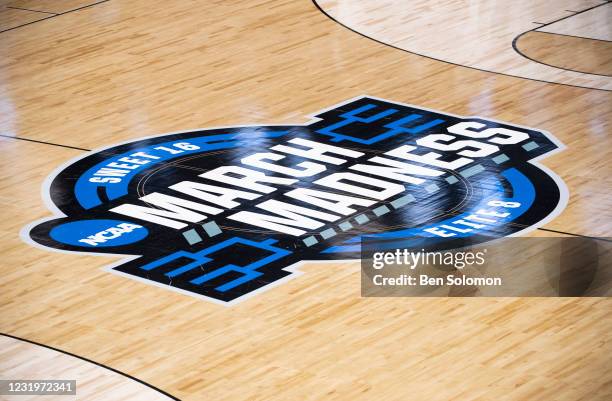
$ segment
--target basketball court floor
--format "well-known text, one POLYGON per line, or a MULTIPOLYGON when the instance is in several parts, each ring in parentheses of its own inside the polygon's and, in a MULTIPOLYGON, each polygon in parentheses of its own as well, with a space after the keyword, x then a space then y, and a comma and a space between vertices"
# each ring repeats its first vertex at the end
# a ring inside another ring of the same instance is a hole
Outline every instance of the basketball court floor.
POLYGON ((362 295, 359 237, 364 234, 454 236, 489 230, 498 236, 582 238, 608 249, 612 232, 612 2, 597 0, 438 1, 412 0, 243 0, 239 1, 65 0, 0 0, 0 380, 76 380, 76 395, 29 395, 4 389, 3 400, 490 400, 612 400, 612 305, 608 296, 556 297, 368 297, 362 295), (488 202, 488 217, 473 217, 460 228, 452 224, 482 202, 488 202), (411 176, 363 167, 374 157, 380 163, 411 169, 411 176))

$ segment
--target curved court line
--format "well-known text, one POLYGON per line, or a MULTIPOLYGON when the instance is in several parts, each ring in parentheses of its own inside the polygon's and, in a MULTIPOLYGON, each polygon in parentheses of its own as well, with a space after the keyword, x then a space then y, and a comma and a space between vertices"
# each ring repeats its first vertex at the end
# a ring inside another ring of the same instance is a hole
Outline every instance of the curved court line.
POLYGON ((317 0, 311 0, 313 4, 321 13, 334 22, 343 27, 361 36, 386 46, 411 54, 452 65, 489 73, 511 77, 550 84, 559 85, 584 89, 612 92, 610 89, 596 88, 585 86, 575 85, 558 82, 542 80, 515 75, 483 69, 476 67, 464 65, 414 52, 382 41, 374 38, 356 30, 344 24, 336 19, 328 13, 318 4, 317 0))
POLYGON ((528 33, 539 33, 551 35, 556 35, 574 37, 583 39, 588 40, 598 40, 594 39, 584 38, 580 37, 571 35, 564 35, 553 33, 541 31, 534 30, 530 30, 522 33, 518 35, 514 38, 512 43, 512 47, 516 53, 525 58, 533 62, 550 67, 560 69, 565 71, 569 71, 578 73, 591 75, 608 77, 612 77, 612 74, 601 74, 582 71, 566 68, 546 63, 528 56, 521 51, 517 45, 519 39, 524 35, 528 33))
POLYGON ((557 66, 545 63, 536 59, 534 59, 526 55, 518 48, 517 43, 522 36, 528 33, 534 32, 555 35, 567 36, 585 39, 609 42, 605 40, 599 39, 586 38, 570 35, 566 35, 543 31, 538 31, 542 28, 583 13, 608 4, 610 2, 605 2, 600 4, 599 4, 558 19, 521 33, 514 38, 512 42, 512 47, 515 52, 521 56, 533 62, 550 67, 568 71, 598 76, 611 77, 612 75, 591 73, 587 72, 570 69, 557 66))
POLYGON ((100 363, 78 355, 60 349, 23 338, 9 334, 0 332, 0 335, 20 341, 52 350, 84 361, 113 372, 146 386, 168 397, 173 400, 177 401, 181 401, 180 399, 142 380, 113 368, 100 363))

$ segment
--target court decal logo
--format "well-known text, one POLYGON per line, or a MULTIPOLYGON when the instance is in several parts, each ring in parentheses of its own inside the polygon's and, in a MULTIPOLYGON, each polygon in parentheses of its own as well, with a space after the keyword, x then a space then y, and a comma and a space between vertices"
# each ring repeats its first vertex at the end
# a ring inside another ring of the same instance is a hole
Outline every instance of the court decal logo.
POLYGON ((451 248, 458 239, 516 235, 550 221, 564 208, 568 195, 562 180, 536 161, 563 146, 547 132, 474 117, 465 118, 371 97, 360 97, 317 113, 309 124, 280 126, 244 126, 182 132, 141 139, 96 151, 68 163, 49 178, 43 191, 54 217, 33 223, 21 233, 29 242, 62 251, 120 255, 124 258, 106 270, 159 286, 225 304, 236 302, 295 276, 300 261, 359 258, 360 237, 367 234, 387 238, 446 241, 451 248))

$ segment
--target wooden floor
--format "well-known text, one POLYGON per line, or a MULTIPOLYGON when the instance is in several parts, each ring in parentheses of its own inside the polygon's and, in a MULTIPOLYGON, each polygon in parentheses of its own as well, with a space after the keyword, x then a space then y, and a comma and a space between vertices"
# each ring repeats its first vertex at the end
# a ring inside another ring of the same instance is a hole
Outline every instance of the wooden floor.
MULTIPOLYGON (((593 0, 529 1, 538 13, 508 13, 507 2, 414 1, 410 10, 439 16, 427 30, 400 23, 407 10, 402 1, 371 2, 347 1, 272 0, 159 2, 150 0, 66 1, 0 0, 0 223, 0 332, 75 354, 137 378, 181 400, 263 400, 332 399, 369 400, 612 400, 612 302, 607 298, 361 298, 359 262, 305 264, 299 277, 230 308, 152 287, 101 270, 115 260, 107 257, 55 253, 32 247, 21 240, 19 231, 30 222, 50 215, 41 198, 41 184, 55 168, 89 150, 155 134, 215 126, 304 123, 312 113, 363 93, 459 115, 476 115, 552 132, 567 148, 542 162, 566 182, 570 195, 568 206, 555 220, 529 235, 548 236, 556 233, 612 238, 612 83, 608 66, 611 42, 603 41, 596 54, 590 53, 579 72, 558 69, 573 63, 555 58, 555 68, 520 56, 511 48, 514 36, 573 13, 607 3, 593 0), (509 29, 492 34, 471 28, 486 16, 502 16, 509 29), (444 42, 466 26, 462 49, 454 45, 444 54, 444 42), (453 58, 481 45, 480 64, 453 58), (461 24, 445 22, 460 8, 461 24)), ((0 360, 0 378, 44 378, 50 365, 67 366, 60 355, 45 356, 47 363, 25 364, 34 348, 0 336, 0 358, 8 356, 20 365, 0 360)), ((134 388, 107 380, 102 394, 86 387, 95 385, 95 368, 75 399, 128 400, 134 388)), ((81 374, 76 364, 64 377, 81 374)))
MULTIPOLYGON (((28 378, 32 377, 59 380, 76 380, 77 385, 76 390, 79 399, 87 400, 92 399, 105 399, 106 394, 111 394, 107 399, 119 398, 113 395, 118 394, 126 400, 157 401, 168 401, 172 398, 130 378, 85 360, 34 344, 6 336, 0 336, 0 370, 3 378, 28 378)), ((11 396, 5 396, 7 400, 53 400, 77 397, 50 395, 46 396, 36 395, 15 395, 11 396)))
MULTIPOLYGON (((591 88, 612 90, 612 76, 587 74, 558 66, 552 66, 538 61, 539 51, 532 57, 525 57, 515 44, 522 36, 531 32, 544 32, 610 42, 612 38, 612 29, 609 22, 612 17, 612 3, 600 0, 558 0, 553 5, 542 1, 518 0, 502 12, 499 7, 485 2, 443 1, 433 4, 429 2, 416 2, 409 7, 403 6, 401 1, 393 0, 366 4, 358 1, 314 0, 324 12, 345 26, 371 38, 410 52, 428 57, 478 69, 532 79, 591 88)), ((570 57, 581 59, 590 56, 589 46, 573 46, 574 53, 570 57)), ((596 65, 605 62, 606 57, 600 57, 590 61, 596 65)), ((544 55, 551 50, 541 46, 540 50, 544 55)), ((608 42, 607 55, 611 52, 608 42)))

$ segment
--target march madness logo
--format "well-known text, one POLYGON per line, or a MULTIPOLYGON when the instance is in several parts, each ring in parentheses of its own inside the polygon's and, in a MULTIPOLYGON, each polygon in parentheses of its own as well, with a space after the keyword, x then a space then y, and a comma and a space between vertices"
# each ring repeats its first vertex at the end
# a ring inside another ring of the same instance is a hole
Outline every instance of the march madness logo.
POLYGON ((49 206, 57 216, 35 223, 24 230, 24 236, 43 246, 68 251, 124 255, 124 259, 107 269, 119 274, 222 303, 236 301, 291 277, 299 261, 359 258, 360 236, 446 241, 451 248, 457 239, 510 236, 545 223, 561 211, 567 197, 562 181, 535 161, 559 149, 561 144, 545 132, 479 118, 464 118, 374 98, 363 96, 319 113, 307 125, 233 127, 168 134, 131 142, 92 152, 66 166, 49 179, 46 190, 49 206))

